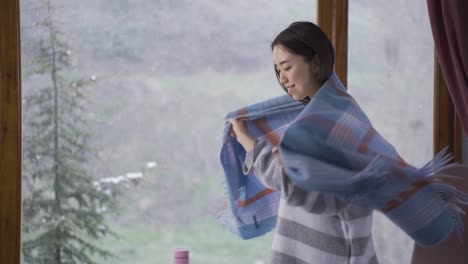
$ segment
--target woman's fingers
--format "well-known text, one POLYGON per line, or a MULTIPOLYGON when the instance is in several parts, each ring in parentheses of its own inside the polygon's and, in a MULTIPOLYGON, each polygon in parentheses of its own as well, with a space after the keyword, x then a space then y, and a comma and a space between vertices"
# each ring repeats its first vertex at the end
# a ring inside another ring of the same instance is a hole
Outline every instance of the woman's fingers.
POLYGON ((232 124, 231 137, 237 138, 236 132, 238 131, 238 124, 237 120, 233 119, 229 119, 229 122, 232 124))
POLYGON ((274 146, 272 150, 273 155, 274 154, 278 154, 278 147, 276 146, 274 146))
POLYGON ((247 133, 247 129, 245 124, 244 121, 242 121, 234 119, 229 119, 229 120, 233 127, 233 132, 237 135, 241 134, 245 134, 247 133))
POLYGON ((235 119, 231 119, 229 120, 233 126, 241 126, 244 122, 240 120, 235 119))
POLYGON ((279 146, 274 146, 272 150, 272 153, 275 154, 276 158, 278 161, 281 166, 283 164, 281 158, 279 154, 278 147, 279 146))

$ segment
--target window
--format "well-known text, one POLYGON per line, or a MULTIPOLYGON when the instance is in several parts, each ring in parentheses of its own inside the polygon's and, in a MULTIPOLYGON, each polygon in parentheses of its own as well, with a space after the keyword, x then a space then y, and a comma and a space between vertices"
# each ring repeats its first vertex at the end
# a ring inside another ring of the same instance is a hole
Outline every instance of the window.
MULTIPOLYGON (((8 75, 10 79, 4 78, 0 80, 1 96, 0 95, 1 104, 3 104, 0 116, 3 128, 2 133, 2 160, 0 165, 3 174, 0 174, 2 182, 0 194, 0 202, 2 205, 2 210, 0 210, 0 219, 1 223, 0 242, 4 245, 3 250, 0 250, 0 257, 4 260, 6 255, 6 261, 17 259, 15 251, 16 247, 15 239, 19 236, 15 233, 16 227, 16 222, 18 218, 16 211, 19 206, 15 198, 19 196, 16 190, 16 176, 15 174, 18 170, 15 156, 18 152, 15 149, 19 146, 19 142, 16 137, 19 133, 15 115, 19 106, 15 104, 15 94, 18 84, 15 79, 16 70, 15 61, 15 56, 20 52, 14 52, 14 46, 18 44, 16 36, 16 30, 15 26, 18 21, 16 15, 18 10, 16 9, 19 1, 15 0, 8 0, 1 3, 0 13, 10 15, 4 15, 0 16, 1 37, 5 40, 5 46, 0 46, 0 68, 3 76, 7 76, 8 73, 13 75, 8 75), (3 96, 9 93, 9 97, 3 96), (4 156, 8 159, 3 159, 4 156)), ((353 57, 357 57, 351 53, 353 49, 364 42, 364 48, 369 46, 362 40, 353 44, 355 40, 358 41, 358 39, 354 39, 355 34, 351 32, 359 32, 359 27, 353 26, 352 23, 361 14, 365 15, 373 12, 366 11, 365 6, 373 3, 364 3, 366 4, 350 5, 350 50, 349 61, 350 69, 352 71, 355 63, 353 57), (351 16, 352 11, 355 15, 351 16), (356 10, 359 11, 356 15, 356 10)), ((399 143, 395 140, 396 136, 390 134, 386 134, 381 129, 385 124, 381 125, 376 117, 373 117, 372 113, 368 111, 366 104, 361 105, 369 115, 374 124, 397 148, 405 159, 417 165, 421 164, 429 158, 422 156, 414 159, 409 151, 405 149, 404 143, 399 143)), ((410 15, 398 15, 405 21, 411 20, 409 23, 413 29, 415 27, 414 23, 422 19, 419 15, 414 16, 412 13, 419 9, 420 15, 426 16, 426 8, 419 0, 415 3, 400 3, 394 4, 385 10, 393 10, 396 12, 402 12, 407 8, 413 8, 410 15)), ((360 97, 358 89, 361 87, 367 89, 365 93, 370 92, 369 85, 362 83, 355 77, 356 73, 349 71, 349 88, 351 93, 361 102, 362 98, 360 97)), ((27 45, 24 34, 27 34, 25 29, 31 26, 34 17, 25 16, 25 12, 34 13, 33 7, 27 7, 28 1, 22 1, 22 35, 22 42, 27 45)), ((78 13, 82 17, 84 6, 90 1, 84 1, 82 6, 71 3, 67 7, 67 4, 61 4, 59 9, 67 8, 70 9, 76 8, 75 16, 71 17, 61 16, 61 23, 68 21, 69 24, 76 22, 78 13)), ((294 16, 294 20, 298 18, 298 13, 304 13, 307 20, 310 8, 303 8, 295 13, 290 10, 286 13, 280 3, 276 5, 277 14, 282 14, 289 13, 294 16)), ((78 58, 84 56, 76 52, 73 48, 72 51, 75 68, 79 66, 84 67, 80 62, 78 58)), ((427 57, 427 62, 432 64, 433 50, 429 52, 424 52, 424 56, 427 57)), ((71 33, 67 31, 65 35, 69 38, 75 38, 74 41, 81 36, 75 32, 71 33)), ((432 94, 431 84, 425 85, 426 92, 419 95, 424 96, 432 94)), ((432 69, 430 73, 420 78, 422 82, 432 80, 432 69)), ((114 21, 108 17, 103 16, 101 19, 107 21, 109 27, 112 28, 114 21)), ((24 47, 22 53, 23 61, 28 61, 28 55, 24 47)), ((379 1, 377 6, 373 4, 372 8, 379 6, 386 7, 384 2, 379 1)), ((265 19, 272 23, 276 23, 280 20, 269 18, 265 19)), ((404 126, 395 125, 395 127, 401 128, 405 133, 409 133, 404 126)), ((101 85, 102 75, 97 75, 98 79, 97 84, 101 85)), ((272 28, 276 30, 287 23, 275 25, 277 26, 272 28)), ((415 68, 419 71, 422 66, 427 67, 428 64, 419 65, 415 68)), ((445 122, 442 126, 453 124, 449 117, 446 125, 445 122)), ((432 129, 423 128, 425 133, 430 133, 432 129)), ((428 30, 428 21, 423 23, 426 29, 423 30, 428 30)), ((423 43, 426 45, 433 42, 429 39, 423 43)), ((435 135, 435 140, 440 139, 443 135, 435 135)), ((411 48, 417 46, 413 42, 409 42, 411 48)), ((419 135, 411 138, 414 140, 420 140, 419 135)), ((125 1, 119 1, 118 5, 125 5, 125 1)), ((413 140, 411 145, 423 146, 423 144, 415 144, 413 140)), ((118 43, 107 43, 107 45, 118 45, 118 43)), ((448 137, 448 142, 450 142, 451 135, 444 135, 448 137)), ((298 1, 298 3, 304 4, 308 1, 298 1)), ((23 69, 25 79, 29 78, 23 69)), ((92 77, 85 74, 83 75, 77 74, 79 76, 92 77)), ((140 164, 138 166, 144 167, 148 164, 140 164)), ((426 139, 424 144, 431 145, 426 139)), ((381 14, 384 8, 379 8, 381 14)), ((372 25, 363 25, 366 27, 372 27, 372 25)), ((419 53, 421 51, 414 49, 414 51, 419 53)), ((373 25, 382 25, 380 22, 373 25)), ((393 248, 398 243, 394 242, 393 248)), ((363 59, 366 56, 358 56, 363 59)), ((431 107, 425 107, 425 109, 431 109, 431 107)), ((106 8, 104 3, 102 9, 106 8)), ((407 258, 408 254, 402 257, 407 258)), ((310 14, 315 14, 313 10, 310 14)), ((33 34, 32 29, 29 34, 33 34)), ((98 4, 103 2, 99 0, 98 4)), ((386 18, 383 15, 381 19, 386 18)), ((362 27, 362 24, 356 23, 362 27)), ((391 32, 397 32, 392 29, 391 32)), ((417 35, 421 32, 415 32, 417 35)), ((439 111, 433 114, 439 114, 439 111)), ((426 153, 425 150, 420 153, 426 153)), ((430 157, 430 154, 424 154, 430 157)), ((268 6, 271 1, 267 2, 268 6)), ((171 253, 169 248, 168 254, 171 253)), ((367 50, 361 48, 359 50, 367 50)), ((366 67, 370 67, 369 63, 366 67)), ((376 240, 376 244, 380 243, 376 240)), ((389 248, 389 252, 393 252, 389 248)), ((390 72, 390 75, 395 75, 390 72)), ((128 168, 132 170, 135 168, 128 168)), ((371 37, 368 41, 372 40, 371 37)), ((423 87, 423 85, 417 87, 423 87)), ((111 173, 105 175, 111 175, 111 173)), ((62 30, 67 30, 62 28, 62 30)), ((379 246, 377 246, 379 251, 379 246)), ((197 253, 193 251, 192 253, 197 253)), ((407 28, 402 29, 406 30, 407 28)))
MULTIPOLYGON (((23 154, 23 187, 24 211, 23 248, 31 254, 24 255, 23 263, 34 263, 34 259, 48 254, 51 262, 70 256, 61 245, 80 250, 78 240, 65 240, 66 235, 75 235, 100 247, 105 252, 115 254, 118 258, 102 262, 123 263, 170 263, 175 247, 189 247, 192 263, 265 263, 271 244, 271 235, 249 241, 243 241, 223 229, 210 213, 210 208, 223 194, 222 182, 223 176, 219 161, 223 117, 227 112, 257 101, 283 93, 274 75, 270 44, 276 34, 294 20, 315 20, 315 1, 214 1, 60 1, 41 2, 24 0, 21 9, 22 26, 23 154), (94 232, 110 229, 119 236, 105 235, 103 241, 93 239, 80 222, 88 228, 99 227, 94 232), (104 222, 87 215, 94 202, 93 214, 104 215, 104 222), (95 200, 81 196, 83 192, 93 193, 95 200), (87 221, 73 221, 80 215, 87 221)), ((103 259, 89 251, 86 256, 98 261, 103 259)))

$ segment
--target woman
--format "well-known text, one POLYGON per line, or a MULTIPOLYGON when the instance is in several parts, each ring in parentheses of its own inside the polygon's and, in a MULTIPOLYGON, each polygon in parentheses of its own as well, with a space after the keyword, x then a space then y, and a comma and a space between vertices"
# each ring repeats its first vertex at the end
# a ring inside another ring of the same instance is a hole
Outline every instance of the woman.
MULTIPOLYGON (((272 145, 267 139, 260 140, 255 139, 250 135, 244 122, 240 120, 230 119, 233 130, 233 135, 243 147, 247 153, 243 166, 244 174, 252 173, 256 175, 261 183, 271 189, 281 191, 276 231, 273 241, 270 263, 378 263, 375 253, 371 234, 372 216, 372 209, 354 205, 350 206, 335 195, 316 192, 307 191, 295 185, 283 174, 281 161, 279 157, 277 147, 272 145)), ((333 73, 334 50, 332 45, 323 32, 315 24, 308 22, 295 22, 277 36, 271 45, 276 75, 281 86, 294 100, 307 104, 314 96, 323 84, 333 73)))

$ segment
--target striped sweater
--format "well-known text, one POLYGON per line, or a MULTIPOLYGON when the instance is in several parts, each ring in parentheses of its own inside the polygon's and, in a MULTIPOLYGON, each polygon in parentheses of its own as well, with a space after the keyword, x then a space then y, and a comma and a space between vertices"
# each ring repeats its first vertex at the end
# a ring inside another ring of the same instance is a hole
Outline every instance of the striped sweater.
POLYGON ((281 198, 269 264, 378 264, 374 249, 371 231, 372 221, 372 210, 355 206, 348 206, 333 195, 306 191, 297 187, 283 175, 281 166, 276 157, 272 152, 273 146, 266 140, 255 139, 253 150, 247 153, 243 166, 244 175, 253 171, 259 181, 269 188, 281 191, 281 198))

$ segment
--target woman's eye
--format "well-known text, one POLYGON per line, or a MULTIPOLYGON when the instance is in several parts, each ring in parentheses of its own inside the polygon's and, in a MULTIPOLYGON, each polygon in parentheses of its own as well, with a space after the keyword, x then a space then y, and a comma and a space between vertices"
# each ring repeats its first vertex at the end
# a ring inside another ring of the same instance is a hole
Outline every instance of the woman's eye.
POLYGON ((283 70, 287 71, 292 68, 291 67, 291 66, 288 67, 283 70))

